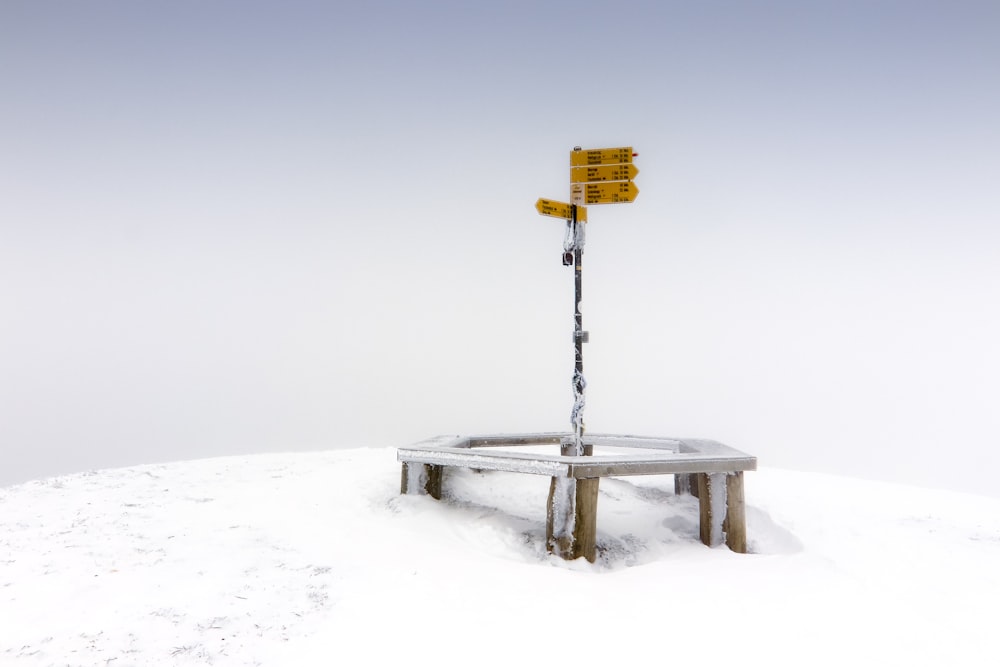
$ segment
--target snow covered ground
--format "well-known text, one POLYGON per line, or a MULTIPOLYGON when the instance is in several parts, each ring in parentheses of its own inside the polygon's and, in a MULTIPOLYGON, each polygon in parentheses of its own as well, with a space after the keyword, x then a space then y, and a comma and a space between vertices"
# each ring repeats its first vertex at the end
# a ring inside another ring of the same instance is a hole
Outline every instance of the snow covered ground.
POLYGON ((550 558, 544 548, 545 477, 449 470, 443 502, 398 494, 399 472, 394 449, 355 450, 224 458, 76 474, 0 489, 0 665, 131 665, 556 664, 564 660, 604 663, 827 665, 925 665, 996 664, 995 636, 1000 591, 1000 500, 821 475, 765 469, 745 475, 751 555, 706 548, 697 539, 696 500, 673 495, 671 476, 602 480, 598 514, 600 559, 593 565, 550 558))

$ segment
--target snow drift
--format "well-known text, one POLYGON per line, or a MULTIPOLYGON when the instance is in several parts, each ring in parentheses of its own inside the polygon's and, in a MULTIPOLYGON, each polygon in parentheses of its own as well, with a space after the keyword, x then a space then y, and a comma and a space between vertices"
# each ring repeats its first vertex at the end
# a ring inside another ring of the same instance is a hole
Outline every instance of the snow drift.
POLYGON ((674 496, 671 476, 602 480, 598 508, 599 562, 565 562, 544 553, 546 478, 499 472, 447 471, 444 500, 398 495, 399 469, 393 449, 360 450, 223 458, 68 475, 0 489, 0 663, 14 665, 260 665, 532 663, 548 665, 571 654, 621 664, 650 658, 701 664, 730 664, 747 659, 778 665, 931 664, 981 663, 990 657, 1000 583, 1000 500, 812 474, 763 469, 745 477, 751 555, 706 548, 698 541, 696 499, 674 496))

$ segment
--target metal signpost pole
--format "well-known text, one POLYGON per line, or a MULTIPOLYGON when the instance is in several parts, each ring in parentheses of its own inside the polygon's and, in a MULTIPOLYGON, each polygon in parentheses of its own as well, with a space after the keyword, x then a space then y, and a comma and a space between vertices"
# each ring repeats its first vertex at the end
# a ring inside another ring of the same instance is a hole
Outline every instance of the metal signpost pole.
POLYGON ((571 422, 573 427, 575 455, 582 456, 585 452, 582 439, 584 430, 583 415, 585 404, 585 393, 586 383, 583 373, 583 343, 587 342, 587 333, 583 331, 581 306, 582 296, 582 264, 584 240, 585 234, 581 225, 585 224, 577 219, 577 205, 573 204, 572 208, 571 231, 573 242, 573 263, 575 278, 574 317, 574 329, 575 365, 572 383, 574 396, 574 403, 571 415, 571 422))
MULTIPOLYGON (((575 363, 572 381, 574 402, 571 414, 572 437, 561 441, 561 454, 565 456, 590 456, 594 448, 583 444, 586 382, 583 373, 583 344, 588 342, 589 334, 583 330, 581 305, 582 297, 582 265, 588 204, 628 203, 634 201, 638 191, 631 179, 639 172, 632 163, 632 147, 584 150, 577 146, 570 154, 570 203, 538 198, 535 207, 540 215, 565 219, 567 230, 563 248, 563 264, 573 267, 575 288, 574 303, 574 341, 575 363)), ((552 476, 547 505, 546 539, 548 551, 568 559, 584 557, 593 562, 596 557, 596 507, 600 477, 584 478, 552 476)))

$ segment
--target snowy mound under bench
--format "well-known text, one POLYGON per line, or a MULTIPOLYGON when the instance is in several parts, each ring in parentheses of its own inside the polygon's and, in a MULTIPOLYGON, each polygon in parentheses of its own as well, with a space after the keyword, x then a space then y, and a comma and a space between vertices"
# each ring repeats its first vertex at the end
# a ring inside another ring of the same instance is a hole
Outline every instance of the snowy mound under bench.
POLYGON ((699 499, 701 541, 710 547, 724 543, 735 552, 746 553, 746 530, 743 483, 743 471, 756 470, 756 458, 715 441, 698 439, 652 438, 616 435, 583 435, 585 456, 566 455, 573 451, 573 433, 531 434, 475 436, 440 436, 398 449, 397 459, 402 463, 401 492, 405 494, 428 494, 437 500, 441 498, 443 469, 450 466, 551 476, 547 508, 547 549, 568 560, 583 557, 592 562, 596 559, 596 508, 600 477, 639 475, 674 474, 676 494, 691 494, 699 499), (559 453, 536 453, 541 445, 559 445, 559 453))

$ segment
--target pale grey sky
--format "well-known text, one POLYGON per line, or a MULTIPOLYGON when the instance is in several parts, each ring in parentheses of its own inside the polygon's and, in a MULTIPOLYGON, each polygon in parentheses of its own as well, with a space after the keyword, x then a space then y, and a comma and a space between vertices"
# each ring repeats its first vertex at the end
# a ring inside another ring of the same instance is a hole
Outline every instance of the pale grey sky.
POLYGON ((536 198, 567 199, 569 148, 634 145, 641 193, 635 204, 590 208, 585 276, 589 430, 714 438, 758 455, 763 465, 824 470, 1000 494, 989 474, 1000 462, 997 229, 1000 211, 1000 5, 990 2, 778 2, 618 3, 8 2, 0 6, 0 341, 0 484, 81 469, 236 453, 401 444, 439 433, 567 429, 570 404, 572 277, 560 262, 562 223, 535 214, 536 198))

